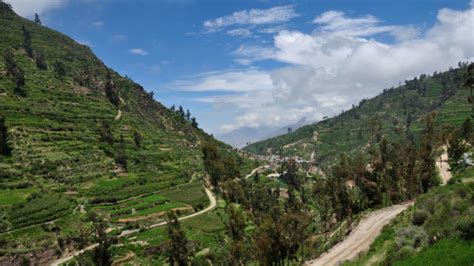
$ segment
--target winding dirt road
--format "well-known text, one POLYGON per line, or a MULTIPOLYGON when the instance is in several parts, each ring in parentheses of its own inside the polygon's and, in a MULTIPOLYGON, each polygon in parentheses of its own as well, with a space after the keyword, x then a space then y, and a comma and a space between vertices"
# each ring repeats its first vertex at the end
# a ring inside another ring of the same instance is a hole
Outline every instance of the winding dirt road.
POLYGON ((361 220, 355 229, 350 233, 348 237, 325 253, 316 259, 305 263, 305 265, 339 265, 342 261, 354 259, 361 251, 367 250, 386 224, 387 224, 400 213, 413 204, 413 202, 406 203, 392 206, 372 212, 368 216, 361 220))
MULTIPOLYGON (((346 260, 350 260, 356 257, 361 252, 367 250, 378 235, 383 227, 404 210, 415 203, 413 201, 408 203, 396 205, 375 211, 369 214, 368 216, 361 220, 356 229, 351 232, 347 238, 316 259, 305 263, 307 265, 337 265, 346 260)), ((442 154, 439 161, 435 161, 443 182, 442 185, 446 185, 452 175, 449 170, 450 168, 448 161, 448 156, 444 145, 442 154)))
MULTIPOLYGON (((178 218, 179 222, 180 221, 188 219, 201 215, 210 211, 217 206, 217 201, 213 193, 207 188, 204 189, 210 201, 210 203, 208 207, 198 212, 185 216, 178 218)), ((95 243, 81 250, 77 251, 66 257, 61 258, 56 260, 51 263, 52 266, 57 266, 70 260, 82 254, 87 251, 92 250, 98 246, 98 243, 95 243)), ((128 236, 132 234, 136 233, 140 231, 140 229, 135 229, 133 230, 125 230, 118 236, 119 238, 128 236)), ((159 223, 158 223, 145 227, 145 229, 149 229, 166 225, 169 221, 164 221, 159 223)))

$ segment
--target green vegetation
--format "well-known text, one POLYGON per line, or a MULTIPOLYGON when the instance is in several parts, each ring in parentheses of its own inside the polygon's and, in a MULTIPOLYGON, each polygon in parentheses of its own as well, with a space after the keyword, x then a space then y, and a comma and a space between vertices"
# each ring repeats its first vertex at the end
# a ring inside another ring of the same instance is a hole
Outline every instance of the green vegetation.
POLYGON ((405 266, 420 265, 418 266, 427 265, 471 265, 474 258, 474 247, 473 243, 464 240, 456 239, 444 239, 437 242, 433 245, 429 247, 424 249, 420 253, 393 264, 398 266, 407 265, 405 266))
MULTIPOLYGON (((61 254, 66 244, 70 248, 77 249, 99 240, 102 234, 96 230, 97 222, 85 213, 95 210, 107 220, 103 226, 107 229, 120 219, 157 215, 175 208, 187 208, 181 213, 197 211, 207 206, 208 200, 202 189, 205 172, 199 143, 212 143, 221 152, 239 158, 230 146, 217 141, 200 129, 196 120, 188 111, 182 115, 165 107, 153 99, 153 94, 145 91, 140 85, 108 68, 84 45, 78 44, 69 37, 41 25, 39 18, 34 22, 16 15, 7 4, 0 1, 0 107, 0 245, 1 252, 0 263, 14 255, 18 263, 22 263, 28 252, 51 252, 61 254)), ((241 160, 240 167, 248 169, 250 164, 247 160, 241 160)), ((125 225, 129 228, 140 227, 140 223, 129 222, 125 225)))
POLYGON ((437 113, 433 122, 436 127, 447 124, 454 126, 460 126, 471 114, 471 104, 468 100, 469 96, 469 90, 464 81, 468 67, 467 63, 460 63, 459 68, 436 74, 417 77, 396 88, 385 89, 383 93, 371 99, 364 99, 356 106, 336 116, 311 125, 304 126, 287 134, 254 143, 244 148, 245 151, 258 154, 265 154, 269 152, 286 156, 296 155, 309 160, 314 151, 314 158, 318 164, 328 167, 335 162, 340 153, 352 153, 366 151, 366 145, 372 143, 373 140, 379 140, 382 134, 392 139, 397 139, 400 134, 408 130, 417 134, 423 126, 422 118, 431 112, 437 113))
POLYGON ((81 265, 107 265, 133 253, 130 264, 162 264, 166 262, 201 265, 208 262, 239 265, 257 263, 265 265, 298 264, 315 250, 321 251, 333 243, 332 231, 341 237, 358 213, 410 199, 423 193, 413 212, 400 217, 394 228, 386 228, 368 255, 383 249, 382 261, 396 262, 438 248, 437 238, 448 241, 457 241, 459 247, 468 252, 472 234, 472 185, 461 183, 429 192, 437 183, 434 159, 439 145, 449 142, 450 158, 459 174, 452 182, 463 182, 472 178, 472 170, 465 162, 464 155, 471 150, 472 126, 469 120, 470 107, 466 102, 468 95, 470 67, 462 63, 459 68, 431 76, 423 75, 396 89, 390 89, 372 100, 364 100, 356 107, 336 117, 248 147, 249 151, 264 153, 269 148, 284 155, 299 155, 308 159, 315 150, 317 161, 327 166, 327 177, 307 175, 293 159, 280 166, 279 177, 241 178, 258 164, 244 159, 228 146, 214 139, 198 128, 197 120, 182 107, 168 109, 153 99, 153 95, 138 84, 106 67, 88 48, 57 32, 42 26, 38 16, 35 23, 18 16, 7 5, 0 1, 0 49, 3 53, 0 63, 0 262, 21 264, 32 258, 31 264, 43 264, 36 260, 42 252, 60 254, 96 243, 96 248, 74 259, 81 265), (210 203, 202 188, 206 175, 220 202, 215 210, 178 222, 180 216, 204 209, 210 203), (163 219, 165 212, 170 212, 167 226, 156 227, 163 219), (134 237, 123 237, 125 230, 134 237))
POLYGON ((371 246, 369 251, 353 262, 347 264, 351 265, 383 264, 404 265, 470 265, 474 257, 473 253, 474 219, 473 194, 474 188, 474 183, 460 184, 435 188, 430 192, 419 197, 414 207, 402 213, 390 224, 385 227, 371 246), (438 251, 440 254, 435 255, 438 251))

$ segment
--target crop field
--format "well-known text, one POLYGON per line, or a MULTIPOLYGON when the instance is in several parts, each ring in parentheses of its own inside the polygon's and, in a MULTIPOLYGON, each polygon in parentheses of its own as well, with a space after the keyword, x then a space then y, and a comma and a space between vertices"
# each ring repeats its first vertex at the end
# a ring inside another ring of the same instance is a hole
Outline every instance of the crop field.
POLYGON ((152 214, 158 213, 162 213, 173 209, 186 207, 187 205, 180 203, 171 201, 163 196, 154 194, 154 195, 147 196, 140 198, 124 201, 118 204, 110 205, 95 206, 94 209, 100 213, 104 214, 110 221, 115 222, 128 218, 138 217, 138 218, 152 214))
POLYGON ((199 182, 193 182, 176 187, 171 189, 163 190, 162 195, 170 199, 171 200, 185 204, 191 205, 200 209, 209 204, 208 199, 206 195, 203 190, 202 184, 199 182))
POLYGON ((20 203, 25 202, 29 195, 38 190, 35 188, 30 187, 28 188, 18 189, 4 190, 0 190, 0 205, 11 205, 20 203))

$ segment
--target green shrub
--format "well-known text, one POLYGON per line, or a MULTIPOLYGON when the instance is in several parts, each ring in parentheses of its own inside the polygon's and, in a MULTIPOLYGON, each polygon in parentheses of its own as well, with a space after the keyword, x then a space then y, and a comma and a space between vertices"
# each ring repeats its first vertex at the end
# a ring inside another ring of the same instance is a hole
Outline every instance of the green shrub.
POLYGON ((413 215, 412 220, 413 225, 419 226, 423 224, 426 220, 429 214, 427 211, 423 210, 416 210, 413 215))
POLYGON ((461 238, 465 239, 466 240, 473 240, 474 238, 474 216, 470 215, 466 216, 464 216, 459 219, 456 223, 456 229, 460 234, 461 238))

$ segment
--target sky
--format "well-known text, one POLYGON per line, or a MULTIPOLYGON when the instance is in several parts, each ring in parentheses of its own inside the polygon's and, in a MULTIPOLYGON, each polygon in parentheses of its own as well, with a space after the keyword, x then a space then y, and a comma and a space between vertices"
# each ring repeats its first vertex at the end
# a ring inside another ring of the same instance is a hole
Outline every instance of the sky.
POLYGON ((225 139, 245 129, 248 134, 241 135, 234 145, 241 146, 244 142, 256 140, 256 136, 248 131, 269 131, 296 123, 304 118, 308 121, 319 121, 322 117, 335 115, 364 99, 378 94, 385 88, 391 87, 421 74, 445 70, 461 61, 474 61, 474 0, 358 0, 300 0, 253 1, 189 0, 7 0, 20 15, 31 18, 38 12, 44 25, 69 35, 77 41, 88 46, 110 67, 141 84, 166 106, 181 105, 195 116, 203 129, 225 139))

